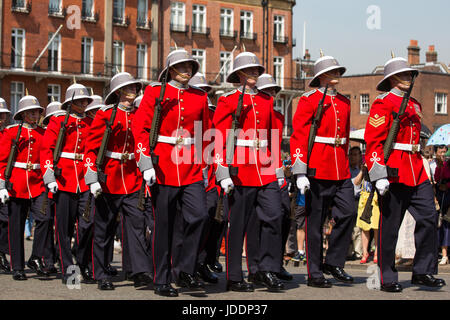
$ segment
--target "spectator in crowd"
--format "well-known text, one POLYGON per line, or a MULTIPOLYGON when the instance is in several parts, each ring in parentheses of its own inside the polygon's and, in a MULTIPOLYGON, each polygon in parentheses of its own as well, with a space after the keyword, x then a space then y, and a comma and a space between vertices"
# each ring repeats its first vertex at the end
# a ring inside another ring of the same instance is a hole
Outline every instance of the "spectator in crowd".
POLYGON ((294 212, 294 216, 295 218, 294 222, 296 235, 297 245, 297 251, 291 261, 298 262, 306 262, 305 247, 304 245, 305 241, 305 219, 306 215, 305 202, 305 195, 303 195, 299 192, 296 193, 294 212))
POLYGON ((437 185, 437 198, 439 202, 441 210, 441 215, 443 218, 439 230, 439 242, 442 252, 442 257, 439 264, 441 265, 448 264, 448 248, 450 241, 450 223, 448 217, 448 212, 450 205, 450 160, 446 157, 447 147, 441 146, 436 149, 436 161, 437 165, 434 178, 437 185))
MULTIPOLYGON (((359 146, 355 146, 349 149, 349 162, 351 178, 354 187, 355 205, 358 209, 358 205, 360 196, 363 177, 362 164, 362 154, 361 150, 359 146)), ((352 234, 352 242, 349 248, 348 256, 350 260, 361 259, 363 252, 362 248, 361 233, 361 229, 355 225, 352 234)))

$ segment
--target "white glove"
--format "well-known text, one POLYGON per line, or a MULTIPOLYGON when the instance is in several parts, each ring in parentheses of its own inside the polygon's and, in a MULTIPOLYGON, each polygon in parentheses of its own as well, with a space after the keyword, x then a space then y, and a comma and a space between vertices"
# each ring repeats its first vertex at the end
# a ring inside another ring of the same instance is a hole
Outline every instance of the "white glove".
POLYGON ((388 191, 390 182, 385 178, 384 178, 382 179, 377 180, 375 185, 377 189, 381 196, 382 196, 388 191))
POLYGON ((234 186, 233 182, 231 178, 227 178, 220 181, 220 183, 221 187, 227 195, 234 187, 234 186))
POLYGON ((283 178, 278 178, 278 184, 280 188, 281 188, 281 187, 284 183, 285 179, 283 178))
POLYGON ((51 182, 49 183, 48 183, 47 187, 51 193, 56 194, 56 193, 58 190, 58 186, 57 182, 51 182))
POLYGON ((102 193, 102 189, 100 184, 99 182, 95 182, 90 185, 90 191, 95 198, 96 198, 102 193))
POLYGON ((152 186, 156 181, 156 173, 154 169, 155 168, 150 168, 152 169, 145 170, 143 173, 143 177, 146 182, 146 183, 148 186, 152 186))
POLYGON ((297 187, 300 191, 301 194, 304 195, 307 189, 308 190, 310 187, 310 183, 308 179, 305 174, 301 174, 297 176, 297 182, 296 180, 297 187))
POLYGON ((0 189, 0 199, 3 204, 5 204, 9 199, 9 194, 7 190, 8 189, 0 189))

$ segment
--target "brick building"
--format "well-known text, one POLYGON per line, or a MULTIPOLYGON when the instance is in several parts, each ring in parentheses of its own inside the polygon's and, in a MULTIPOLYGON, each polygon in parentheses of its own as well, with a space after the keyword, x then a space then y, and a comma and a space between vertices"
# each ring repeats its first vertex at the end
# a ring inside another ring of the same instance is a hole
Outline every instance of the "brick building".
MULTIPOLYGON (((420 75, 416 80, 412 95, 415 98, 422 104, 423 110, 423 116, 422 123, 432 131, 444 124, 450 123, 450 116, 447 107, 447 101, 450 88, 450 68, 444 63, 438 62, 438 55, 433 45, 429 46, 426 56, 426 62, 420 62, 420 48, 416 40, 411 40, 408 50, 408 59, 411 67, 420 70, 420 75)), ((376 90, 377 83, 383 79, 384 66, 376 66, 371 73, 356 75, 344 75, 337 87, 338 91, 351 99, 351 130, 355 130, 365 128, 371 106, 377 96, 382 93, 376 90)), ((309 68, 311 64, 310 57, 305 57, 309 59, 298 60, 298 72, 304 71, 303 75, 308 80, 311 76, 309 68)), ((293 101, 293 114, 295 114, 298 102, 298 98, 293 101)))
POLYGON ((202 63, 202 70, 214 89, 211 95, 214 101, 217 96, 234 88, 223 81, 232 68, 232 59, 244 49, 255 53, 266 67, 267 72, 273 74, 283 89, 276 101, 277 108, 286 113, 293 97, 298 94, 298 89, 303 89, 303 82, 295 79, 293 72, 292 48, 295 44, 292 34, 292 12, 296 0, 239 0, 206 1, 202 0, 45 0, 38 1, 23 0, 1 0, 0 5, 0 96, 6 100, 13 112, 26 89, 38 98, 42 105, 46 105, 53 97, 57 100, 63 100, 67 88, 74 80, 92 89, 93 93, 104 96, 111 76, 118 71, 126 71, 147 83, 156 80, 168 53, 176 47, 183 47, 202 63))

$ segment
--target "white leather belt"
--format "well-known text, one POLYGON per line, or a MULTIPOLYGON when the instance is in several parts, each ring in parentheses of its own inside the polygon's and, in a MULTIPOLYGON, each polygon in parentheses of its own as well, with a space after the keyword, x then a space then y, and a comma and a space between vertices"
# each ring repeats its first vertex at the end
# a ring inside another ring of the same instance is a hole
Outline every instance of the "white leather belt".
POLYGON ((60 157, 69 159, 82 161, 84 159, 84 155, 83 154, 75 153, 61 152, 61 153, 60 157))
POLYGON ((252 140, 245 140, 237 139, 236 144, 236 146, 248 147, 259 148, 263 148, 268 146, 268 140, 258 140, 260 139, 252 140))
POLYGON ((176 145, 190 145, 194 144, 194 139, 192 138, 174 137, 163 136, 159 135, 157 141, 159 142, 171 144, 176 145))
POLYGON ((106 151, 106 157, 107 157, 118 160, 130 160, 135 159, 135 157, 134 153, 120 153, 108 151, 106 151))
POLYGON ((408 144, 398 143, 394 143, 393 148, 393 149, 398 150, 406 151, 410 152, 415 153, 420 151, 420 145, 418 144, 408 144))
POLYGON ((14 162, 13 165, 14 167, 19 168, 25 169, 30 171, 31 170, 35 170, 40 169, 40 164, 25 163, 19 162, 14 162))
POLYGON ((346 138, 340 138, 324 137, 316 136, 315 138, 315 142, 321 143, 334 145, 337 146, 344 145, 346 142, 346 138))

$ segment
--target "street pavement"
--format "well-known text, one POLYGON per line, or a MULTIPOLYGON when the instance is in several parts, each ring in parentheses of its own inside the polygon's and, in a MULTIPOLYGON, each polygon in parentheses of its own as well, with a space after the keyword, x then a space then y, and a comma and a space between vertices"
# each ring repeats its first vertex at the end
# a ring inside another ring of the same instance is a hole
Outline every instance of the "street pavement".
MULTIPOLYGON (((410 280, 411 276, 410 267, 400 268, 399 276, 399 280, 404 288, 403 293, 386 293, 376 289, 372 289, 376 273, 376 267, 372 262, 366 265, 360 265, 358 261, 348 261, 345 270, 354 277, 355 281, 352 285, 338 283, 329 276, 325 276, 332 279, 333 287, 328 289, 313 288, 306 286, 306 277, 307 271, 304 265, 296 266, 290 261, 285 268, 294 275, 294 280, 286 283, 286 290, 281 293, 273 293, 262 287, 257 287, 254 293, 225 292, 225 272, 219 274, 219 283, 214 285, 208 283, 204 291, 190 291, 184 288, 179 289, 179 298, 166 298, 155 295, 151 287, 135 289, 132 282, 123 280, 123 276, 121 272, 113 280, 115 287, 114 291, 99 291, 96 284, 80 284, 79 288, 69 288, 61 282, 59 276, 53 276, 48 279, 41 278, 26 268, 27 281, 13 281, 11 274, 0 274, 0 300, 162 300, 182 300, 201 301, 218 300, 222 301, 233 300, 351 300, 450 300, 450 265, 440 266, 438 275, 445 280, 448 285, 440 289, 433 289, 411 285, 410 280)), ((115 254, 113 264, 120 271, 121 267, 120 254, 115 254)), ((32 242, 26 241, 26 260, 29 256, 32 242)), ((243 258, 243 268, 246 269, 246 263, 243 258)), ((224 257, 219 259, 224 265, 224 257)))

